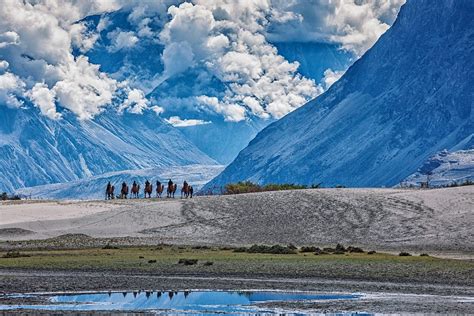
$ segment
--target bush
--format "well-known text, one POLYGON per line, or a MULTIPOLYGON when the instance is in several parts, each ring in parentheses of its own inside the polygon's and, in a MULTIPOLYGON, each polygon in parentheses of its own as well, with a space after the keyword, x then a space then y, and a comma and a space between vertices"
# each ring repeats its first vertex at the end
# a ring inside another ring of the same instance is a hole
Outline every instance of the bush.
POLYGON ((179 259, 178 264, 182 264, 187 266, 192 265, 196 265, 198 263, 198 259, 179 259))
POLYGON ((367 254, 370 255, 376 254, 376 251, 372 250, 370 251, 368 251, 367 254))
POLYGON ((258 192, 276 191, 289 190, 293 190, 306 189, 307 187, 306 185, 288 184, 268 184, 263 186, 253 183, 249 181, 244 182, 232 183, 225 186, 223 194, 229 195, 232 194, 253 193, 258 192))
POLYGON ((3 258, 16 258, 25 257, 29 257, 29 255, 23 254, 16 250, 11 250, 13 251, 8 251, 4 256, 3 254, 3 258))
POLYGON ((346 250, 346 248, 342 245, 338 243, 336 246, 335 251, 338 252, 345 252, 346 250))
POLYGON ((325 251, 320 249, 321 248, 316 248, 316 251, 313 253, 316 255, 322 255, 329 254, 329 253, 325 251))
POLYGON ((353 253, 362 253, 365 251, 362 248, 358 247, 349 246, 347 249, 348 252, 353 253))
POLYGON ((299 249, 295 246, 295 245, 290 243, 287 247, 290 249, 295 250, 299 249))
POLYGON ((119 247, 110 245, 111 244, 107 244, 103 247, 101 248, 104 249, 119 249, 119 247))
POLYGON ((302 248, 301 246, 300 252, 305 253, 312 252, 316 252, 319 248, 312 246, 303 246, 302 248))
POLYGON ((205 261, 203 265, 206 266, 211 266, 215 263, 211 261, 206 261, 206 263, 205 261))
POLYGON ((423 253, 419 255, 422 257, 428 257, 430 256, 426 253, 423 253))
POLYGON ((13 195, 9 196, 6 192, 4 192, 0 194, 0 200, 4 201, 9 200, 21 200, 21 197, 18 195, 13 195))
POLYGON ((411 254, 407 252, 401 252, 400 251, 399 256, 411 256, 411 254))
POLYGON ((271 246, 263 245, 257 245, 255 244, 248 248, 242 247, 234 249, 234 252, 258 253, 267 254, 296 254, 295 250, 287 246, 275 245, 271 246))

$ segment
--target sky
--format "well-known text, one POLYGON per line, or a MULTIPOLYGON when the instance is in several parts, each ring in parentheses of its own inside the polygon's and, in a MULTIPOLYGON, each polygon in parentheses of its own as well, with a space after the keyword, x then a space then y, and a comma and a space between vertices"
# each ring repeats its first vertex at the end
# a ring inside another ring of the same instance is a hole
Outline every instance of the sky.
POLYGON ((275 43, 326 43, 333 44, 357 58, 364 54, 392 24, 404 0, 195 0, 187 2, 168 0, 156 1, 140 0, 3 0, 0 9, 0 106, 23 109, 30 103, 47 117, 57 121, 67 109, 82 120, 92 119, 108 108, 139 114, 150 110, 163 117, 171 124, 177 127, 213 124, 209 119, 204 118, 177 116, 172 107, 178 105, 190 111, 203 111, 219 117, 228 122, 239 122, 253 119, 278 119, 324 92, 344 73, 345 69, 327 69, 320 83, 300 74, 298 61, 290 62, 278 52, 275 43), (167 96, 152 94, 162 86, 168 84, 183 74, 192 74, 192 80, 198 82, 188 96, 167 96), (119 69, 108 71, 101 58, 92 58, 93 54, 122 59, 119 69), (138 66, 130 56, 135 52, 146 53, 152 51, 146 65, 138 66))

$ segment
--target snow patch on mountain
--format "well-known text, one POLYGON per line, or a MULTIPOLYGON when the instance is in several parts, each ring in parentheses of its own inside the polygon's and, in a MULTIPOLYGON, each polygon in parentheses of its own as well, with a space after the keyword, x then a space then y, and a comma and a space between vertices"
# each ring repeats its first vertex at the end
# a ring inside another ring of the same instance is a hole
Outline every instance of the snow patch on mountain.
POLYGON ((423 165, 419 168, 417 172, 409 176, 401 182, 400 186, 420 186, 422 182, 427 182, 428 180, 430 186, 443 186, 455 184, 461 184, 469 180, 474 182, 474 149, 470 149, 468 150, 464 150, 452 152, 445 150, 440 152, 426 160, 423 165))
MULTIPOLYGON (((148 180, 152 183, 154 190, 156 189, 156 181, 158 180, 166 186, 167 181, 171 179, 178 184, 178 189, 177 196, 179 196, 182 183, 186 180, 193 187, 196 193, 206 183, 222 171, 224 167, 220 165, 189 165, 185 166, 173 166, 154 168, 149 168, 138 170, 126 170, 108 173, 65 183, 52 184, 18 189, 15 193, 28 198, 39 199, 72 199, 76 200, 105 199, 105 188, 109 180, 115 187, 115 194, 119 195, 121 184, 124 180, 130 186, 135 180, 141 187, 140 197, 143 197, 143 190, 145 181, 148 180)), ((157 195, 154 191, 153 196, 157 195)))

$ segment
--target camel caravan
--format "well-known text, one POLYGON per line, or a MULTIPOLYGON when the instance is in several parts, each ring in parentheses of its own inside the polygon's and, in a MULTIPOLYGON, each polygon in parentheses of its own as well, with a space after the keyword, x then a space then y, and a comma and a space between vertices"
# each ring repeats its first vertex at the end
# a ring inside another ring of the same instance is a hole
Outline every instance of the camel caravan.
MULTIPOLYGON (((106 200, 116 199, 127 199, 130 192, 131 195, 130 198, 136 198, 136 199, 140 197, 140 184, 134 181, 131 188, 131 190, 126 182, 122 183, 119 195, 115 196, 115 186, 109 181, 107 185, 105 194, 106 200)), ((185 180, 181 189, 181 198, 192 198, 194 191, 192 186, 187 183, 185 180)), ((175 198, 175 194, 177 190, 178 186, 170 179, 167 186, 167 198, 175 198)), ((153 192, 153 185, 147 180, 144 185, 143 194, 144 198, 152 198, 153 192)), ((165 185, 160 182, 161 181, 156 181, 155 194, 155 198, 161 198, 164 191, 165 185)))

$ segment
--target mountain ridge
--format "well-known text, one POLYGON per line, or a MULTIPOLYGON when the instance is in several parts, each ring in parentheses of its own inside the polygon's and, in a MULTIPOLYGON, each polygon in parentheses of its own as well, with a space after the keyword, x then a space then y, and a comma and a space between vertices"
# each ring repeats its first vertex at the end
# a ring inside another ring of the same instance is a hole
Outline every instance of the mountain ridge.
POLYGON ((474 134, 474 120, 472 78, 473 63, 472 59, 474 30, 474 4, 464 0, 456 2, 446 0, 433 5, 428 0, 409 1, 403 6, 395 23, 364 56, 353 64, 341 79, 322 95, 262 130, 227 168, 205 188, 221 187, 227 183, 248 180, 259 183, 284 182, 307 184, 323 182, 325 186, 343 185, 350 186, 393 186, 413 172, 430 156, 441 150, 454 148, 474 134))

